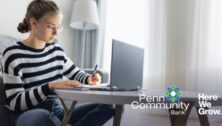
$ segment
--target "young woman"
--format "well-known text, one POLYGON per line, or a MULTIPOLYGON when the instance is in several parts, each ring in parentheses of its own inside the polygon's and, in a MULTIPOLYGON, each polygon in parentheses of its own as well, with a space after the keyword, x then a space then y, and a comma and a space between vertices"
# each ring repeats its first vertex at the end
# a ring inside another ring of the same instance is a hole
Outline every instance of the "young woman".
MULTIPOLYGON (((18 31, 22 33, 29 33, 28 38, 6 49, 3 54, 4 80, 5 91, 7 98, 6 105, 9 110, 22 113, 18 119, 17 125, 26 126, 32 126, 36 125, 40 126, 45 125, 47 126, 52 125, 57 125, 53 121, 50 115, 53 115, 61 121, 64 115, 64 110, 58 99, 54 97, 53 89, 63 88, 65 89, 70 88, 74 88, 80 85, 80 83, 89 84, 94 84, 100 81, 100 77, 98 74, 94 75, 90 75, 79 69, 66 55, 61 47, 57 45, 54 41, 58 34, 61 27, 62 15, 60 10, 56 3, 50 0, 34 0, 29 5, 24 20, 18 25, 18 31), (64 75, 69 80, 63 80, 64 75)), ((97 126, 102 125, 113 116, 114 112, 112 105, 90 104, 86 104, 76 108, 73 115, 72 115, 69 123, 73 125, 80 125, 85 126, 90 125, 97 126)))

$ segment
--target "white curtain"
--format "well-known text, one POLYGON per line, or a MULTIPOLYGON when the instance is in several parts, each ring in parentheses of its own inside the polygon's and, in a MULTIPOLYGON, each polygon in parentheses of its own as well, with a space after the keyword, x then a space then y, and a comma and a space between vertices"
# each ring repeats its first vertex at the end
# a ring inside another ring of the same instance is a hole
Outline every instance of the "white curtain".
POLYGON ((107 71, 110 71, 111 61, 112 40, 113 39, 115 39, 121 41, 141 47, 144 47, 144 42, 145 44, 147 34, 145 33, 148 31, 147 27, 147 23, 146 23, 148 19, 147 20, 146 15, 149 14, 145 11, 148 10, 147 5, 148 1, 146 0, 128 1, 130 0, 102 0, 100 1, 105 1, 106 5, 105 28, 105 37, 103 57, 102 64, 102 68, 107 71))
POLYGON ((220 0, 209 0, 205 1, 196 1, 196 13, 194 22, 195 20, 194 35, 191 45, 192 48, 188 54, 190 53, 190 60, 191 58, 189 65, 190 70, 187 74, 187 89, 194 90, 196 90, 204 92, 208 92, 221 93, 222 89, 221 87, 220 89, 222 82, 222 17, 221 13, 222 9, 222 1, 220 0))
POLYGON ((149 40, 146 44, 146 49, 148 50, 147 61, 147 72, 146 76, 147 80, 144 84, 147 89, 164 89, 170 85, 175 85, 179 87, 183 90, 191 91, 221 93, 222 89, 221 87, 222 79, 222 13, 222 0, 149 0, 149 36, 149 40))

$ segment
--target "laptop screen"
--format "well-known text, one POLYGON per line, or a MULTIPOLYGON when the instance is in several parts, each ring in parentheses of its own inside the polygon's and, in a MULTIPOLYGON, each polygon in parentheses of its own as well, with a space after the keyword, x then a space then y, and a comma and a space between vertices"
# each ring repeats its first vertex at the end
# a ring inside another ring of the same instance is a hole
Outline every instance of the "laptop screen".
POLYGON ((144 53, 144 49, 116 40, 113 40, 112 43, 112 52, 111 67, 110 86, 112 87, 116 87, 122 89, 135 89, 139 88, 140 90, 142 87, 143 77, 143 73, 144 53))

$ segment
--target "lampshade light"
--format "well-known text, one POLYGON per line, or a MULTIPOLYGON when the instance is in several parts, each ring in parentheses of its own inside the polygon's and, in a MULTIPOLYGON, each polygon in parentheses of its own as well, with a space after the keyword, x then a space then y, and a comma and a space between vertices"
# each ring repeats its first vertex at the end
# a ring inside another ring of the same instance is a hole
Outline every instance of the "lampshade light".
POLYGON ((95 1, 93 0, 78 0, 74 1, 74 2, 72 14, 70 25, 73 28, 81 30, 92 30, 97 28, 99 24, 98 14, 97 9, 97 5, 95 1))

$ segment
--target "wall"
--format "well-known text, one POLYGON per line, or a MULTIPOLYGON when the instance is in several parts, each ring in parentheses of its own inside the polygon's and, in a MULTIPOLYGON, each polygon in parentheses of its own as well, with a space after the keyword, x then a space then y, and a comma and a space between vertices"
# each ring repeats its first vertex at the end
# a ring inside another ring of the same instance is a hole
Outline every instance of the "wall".
MULTIPOLYGON (((0 21, 0 34, 3 34, 8 35, 22 39, 23 39, 28 35, 26 34, 22 34, 17 31, 17 26, 23 19, 25 15, 27 6, 31 0, 0 0, 0 16, 1 14, 0 21)), ((60 44, 64 49, 68 56, 72 59, 73 59, 73 52, 74 52, 72 48, 69 48, 74 46, 74 41, 73 43, 74 37, 73 39, 74 30, 71 28, 69 26, 70 19, 73 2, 75 0, 65 0, 65 2, 61 0, 55 0, 60 7, 64 15, 64 18, 62 23, 63 27, 64 27, 62 32, 59 36, 58 38, 60 42, 60 44)))

